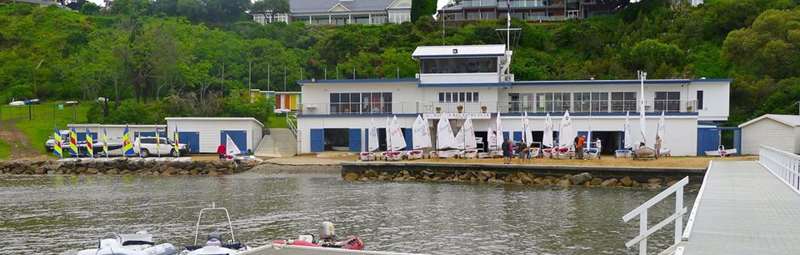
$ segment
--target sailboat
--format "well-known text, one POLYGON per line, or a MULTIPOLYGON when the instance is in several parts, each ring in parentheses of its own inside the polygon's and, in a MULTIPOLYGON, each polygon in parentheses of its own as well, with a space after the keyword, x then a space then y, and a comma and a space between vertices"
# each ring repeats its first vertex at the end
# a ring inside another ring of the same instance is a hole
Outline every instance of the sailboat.
POLYGON ((523 112, 523 141, 526 146, 526 148, 529 148, 529 153, 531 157, 535 157, 538 156, 539 152, 539 148, 533 148, 532 146, 534 142, 533 141, 532 131, 530 125, 530 121, 528 117, 527 112, 523 112))
POLYGON ((659 121, 657 127, 655 142, 655 149, 658 153, 657 157, 664 156, 670 156, 672 151, 668 148, 664 147, 665 131, 665 115, 664 111, 662 111, 662 115, 660 116, 659 121))
POLYGON ((387 151, 385 154, 387 160, 396 161, 401 160, 404 154, 402 150, 407 147, 403 133, 396 116, 393 116, 392 120, 389 122, 388 117, 387 120, 388 124, 387 129, 387 151))
POLYGON ((456 144, 455 138, 453 134, 451 126, 445 114, 441 114, 439 121, 437 125, 437 142, 436 146, 437 152, 438 157, 443 158, 448 158, 458 154, 448 150, 455 148, 456 144))
POLYGON ((430 134, 427 120, 424 120, 419 114, 412 127, 412 135, 413 149, 408 154, 408 159, 421 159, 424 154, 423 149, 432 147, 430 134))
POLYGON ((549 113, 547 113, 544 124, 543 134, 542 147, 542 153, 544 157, 552 157, 554 149, 553 132, 553 126, 552 119, 549 113))
POLYGON ((232 158, 241 154, 241 151, 230 136, 226 134, 226 154, 229 159, 233 159, 232 158))
POLYGON ((477 145, 474 128, 471 118, 467 117, 465 121, 459 134, 463 134, 464 148, 464 158, 477 158, 477 145))
POLYGON ((573 127, 572 120, 570 116, 568 111, 566 111, 560 123, 558 145, 553 154, 558 158, 572 158, 574 155, 574 149, 571 148, 574 141, 576 135, 575 131, 573 127))
POLYGON ((374 119, 370 119, 370 126, 367 132, 367 151, 361 152, 359 155, 359 159, 363 161, 371 161, 376 160, 379 156, 376 152, 379 148, 379 143, 378 139, 379 139, 378 131, 375 124, 374 119))
POLYGON ((632 150, 633 146, 631 136, 631 128, 629 118, 629 112, 626 112, 626 117, 625 122, 623 128, 623 134, 624 144, 623 148, 615 151, 615 155, 617 158, 626 157, 630 157, 632 154, 632 150))
MULTIPOLYGON (((490 155, 493 157, 497 156, 498 157, 502 157, 503 144, 505 139, 504 140, 503 130, 502 126, 500 113, 498 111, 496 118, 495 128, 494 132, 494 136, 495 138, 493 146, 495 148, 492 148, 491 141, 490 142, 490 155)), ((492 131, 490 128, 489 132, 491 133, 492 131)))

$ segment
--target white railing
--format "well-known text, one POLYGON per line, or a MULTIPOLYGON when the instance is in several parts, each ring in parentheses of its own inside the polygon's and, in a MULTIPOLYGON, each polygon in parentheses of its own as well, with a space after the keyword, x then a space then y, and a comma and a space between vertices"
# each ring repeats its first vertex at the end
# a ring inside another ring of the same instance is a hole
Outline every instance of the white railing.
POLYGON ((766 168, 783 182, 792 188, 795 192, 800 193, 800 156, 773 147, 761 145, 759 153, 759 163, 766 168))
POLYGON ((293 135, 297 138, 297 117, 293 113, 287 112, 286 115, 286 119, 287 127, 293 135))
POLYGON ((674 244, 678 244, 681 240, 683 229, 683 216, 686 212, 687 208, 683 206, 683 192, 684 188, 688 183, 688 176, 681 180, 623 216, 622 218, 625 223, 639 216, 639 235, 629 241, 625 244, 628 248, 638 243, 639 247, 639 254, 643 255, 647 254, 647 238, 651 235, 670 223, 674 222, 675 226, 674 233, 674 244), (648 228, 648 209, 661 201, 675 192, 675 211, 674 213, 651 228, 648 228))

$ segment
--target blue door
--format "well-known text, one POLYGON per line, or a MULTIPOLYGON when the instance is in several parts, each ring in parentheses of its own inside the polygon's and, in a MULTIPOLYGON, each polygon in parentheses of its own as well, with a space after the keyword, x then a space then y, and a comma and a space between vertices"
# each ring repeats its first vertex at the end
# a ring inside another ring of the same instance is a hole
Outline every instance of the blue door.
POLYGON ((324 151, 324 129, 311 129, 310 132, 310 146, 311 152, 320 152, 324 151))
POLYGON ((406 146, 405 150, 412 150, 413 148, 413 130, 409 128, 404 128, 402 129, 404 136, 404 138, 407 146, 406 146))
POLYGON ((186 144, 189 148, 189 152, 192 153, 199 153, 200 151, 199 136, 199 132, 180 132, 178 133, 179 139, 179 143, 186 144))
POLYGON ((510 139, 510 135, 509 132, 502 132, 503 134, 503 142, 505 142, 505 141, 510 139))
POLYGON ((247 132, 240 130, 222 130, 220 137, 220 144, 226 144, 226 136, 228 136, 232 139, 234 143, 242 153, 246 152, 248 150, 247 143, 247 132))
POLYGON ((348 138, 350 151, 356 152, 360 152, 361 150, 361 134, 360 129, 349 129, 349 140, 348 138))
POLYGON ((513 132, 514 141, 517 142, 521 142, 522 140, 522 132, 520 131, 517 131, 513 132))
POLYGON ((697 156, 705 155, 705 151, 717 150, 720 143, 719 129, 715 127, 713 128, 698 128, 697 135, 697 156))

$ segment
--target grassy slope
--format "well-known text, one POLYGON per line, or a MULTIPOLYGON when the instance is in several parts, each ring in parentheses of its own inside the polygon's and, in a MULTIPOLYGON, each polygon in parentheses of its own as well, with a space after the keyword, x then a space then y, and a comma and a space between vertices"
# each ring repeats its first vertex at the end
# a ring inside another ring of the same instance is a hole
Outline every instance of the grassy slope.
MULTIPOLYGON (((51 102, 38 105, 32 106, 32 120, 28 120, 28 107, 16 107, 2 106, 2 116, 2 120, 15 120, 17 128, 24 133, 32 147, 42 154, 47 154, 43 145, 53 131, 54 126, 60 129, 66 128, 66 123, 83 123, 87 122, 86 115, 89 105, 84 104, 73 108, 65 105, 64 110, 57 110, 56 105, 60 102, 51 102)), ((3 155, 3 144, 0 144, 0 159, 3 155)), ((7 150, 9 141, 0 141, 4 143, 7 150)))
POLYGON ((10 146, 4 142, 5 141, 0 140, 0 160, 5 159, 7 159, 10 153, 10 146))

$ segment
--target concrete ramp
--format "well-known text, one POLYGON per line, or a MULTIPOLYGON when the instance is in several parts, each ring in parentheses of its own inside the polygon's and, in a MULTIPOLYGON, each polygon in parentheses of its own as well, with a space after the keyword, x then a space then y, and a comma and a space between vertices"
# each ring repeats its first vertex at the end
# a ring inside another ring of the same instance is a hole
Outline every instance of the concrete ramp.
POLYGON ((274 158, 279 157, 290 157, 296 155, 297 151, 297 141, 295 137, 289 129, 281 128, 270 128, 270 135, 264 136, 260 142, 256 151, 255 150, 255 155, 259 157, 270 157, 274 158))

